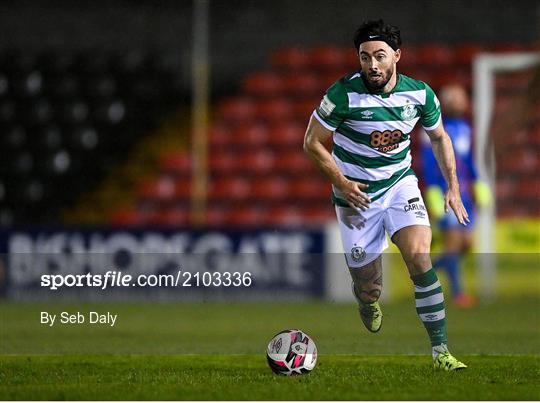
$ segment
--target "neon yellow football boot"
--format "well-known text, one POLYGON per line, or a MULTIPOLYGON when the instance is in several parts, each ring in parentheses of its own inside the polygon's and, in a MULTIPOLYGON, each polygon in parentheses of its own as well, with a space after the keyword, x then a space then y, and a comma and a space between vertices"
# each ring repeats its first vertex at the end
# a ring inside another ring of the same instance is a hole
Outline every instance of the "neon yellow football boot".
POLYGON ((434 360, 434 368, 446 371, 454 371, 466 369, 467 367, 466 365, 458 360, 453 356, 449 352, 445 345, 434 347, 434 351, 439 351, 434 360))
POLYGON ((367 304, 361 301, 356 294, 353 281, 352 286, 352 291, 354 296, 358 303, 359 307, 359 313, 362 321, 367 330, 373 333, 377 333, 380 329, 382 325, 382 320, 383 316, 382 311, 378 302, 367 304))

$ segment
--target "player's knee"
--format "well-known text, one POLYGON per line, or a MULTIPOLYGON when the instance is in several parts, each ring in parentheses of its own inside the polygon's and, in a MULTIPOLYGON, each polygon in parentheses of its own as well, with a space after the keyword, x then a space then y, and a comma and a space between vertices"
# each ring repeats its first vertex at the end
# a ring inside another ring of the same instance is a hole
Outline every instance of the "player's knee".
POLYGON ((417 271, 421 271, 426 268, 429 268, 431 264, 430 253, 430 246, 428 242, 420 241, 411 246, 406 256, 407 263, 409 263, 408 266, 413 266, 417 271))

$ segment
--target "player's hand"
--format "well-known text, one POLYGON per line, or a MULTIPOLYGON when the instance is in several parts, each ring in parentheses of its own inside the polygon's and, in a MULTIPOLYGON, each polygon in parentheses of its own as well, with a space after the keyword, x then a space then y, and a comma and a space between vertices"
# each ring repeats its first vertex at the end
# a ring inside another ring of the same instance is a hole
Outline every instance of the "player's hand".
POLYGON ((451 207, 459 223, 465 226, 470 222, 467 212, 462 202, 460 193, 458 188, 450 188, 445 195, 445 212, 448 213, 451 207))
POLYGON ((361 190, 368 188, 368 185, 353 181, 346 180, 343 185, 338 188, 344 196, 350 207, 355 208, 359 208, 363 211, 367 210, 371 201, 368 195, 361 190))

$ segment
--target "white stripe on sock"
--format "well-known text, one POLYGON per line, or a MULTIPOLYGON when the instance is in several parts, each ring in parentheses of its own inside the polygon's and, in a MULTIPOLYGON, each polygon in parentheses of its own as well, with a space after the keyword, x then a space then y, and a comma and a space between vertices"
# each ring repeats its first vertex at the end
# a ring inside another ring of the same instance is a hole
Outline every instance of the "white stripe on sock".
POLYGON ((417 299, 416 300, 416 307, 422 307, 435 305, 440 303, 444 301, 444 298, 442 293, 438 293, 436 294, 425 298, 417 299))
POLYGON ((419 316, 423 322, 428 322, 437 321, 445 318, 445 311, 444 309, 439 311, 431 313, 419 314, 419 316))
POLYGON ((442 286, 441 285, 438 279, 436 282, 429 286, 425 287, 415 286, 415 292, 426 292, 434 289, 440 286, 442 286))

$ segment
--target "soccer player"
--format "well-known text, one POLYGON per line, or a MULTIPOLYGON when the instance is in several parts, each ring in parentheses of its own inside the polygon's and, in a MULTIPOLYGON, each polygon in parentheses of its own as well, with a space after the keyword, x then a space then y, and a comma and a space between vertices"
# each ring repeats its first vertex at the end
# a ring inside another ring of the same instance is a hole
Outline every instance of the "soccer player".
POLYGON ((469 108, 469 99, 465 89, 459 85, 455 84, 445 86, 440 92, 442 112, 444 113, 444 126, 451 139, 455 149, 457 174, 459 182, 463 203, 469 214, 470 223, 466 228, 459 224, 455 216, 449 212, 445 214, 443 209, 444 201, 443 193, 446 189, 446 183, 439 169, 429 141, 425 138, 421 149, 423 178, 427 187, 426 200, 429 213, 436 220, 441 231, 443 242, 443 250, 440 256, 433 262, 435 269, 444 268, 449 280, 452 295, 455 305, 462 308, 473 306, 474 299, 463 291, 460 273, 461 260, 464 252, 469 249, 472 243, 472 236, 471 231, 474 220, 474 202, 481 207, 489 205, 491 201, 491 193, 488 186, 483 182, 478 180, 472 152, 472 128, 464 116, 469 108))
POLYGON ((425 83, 397 73, 396 67, 401 55, 401 36, 398 28, 379 20, 365 22, 354 34, 354 46, 359 55, 360 69, 340 79, 328 89, 319 106, 312 114, 304 139, 304 150, 332 183, 332 197, 340 229, 346 260, 352 279, 353 292, 358 302, 361 319, 369 331, 378 333, 382 324, 382 312, 378 302, 382 289, 382 252, 387 248, 386 231, 399 249, 414 284, 417 312, 427 331, 431 342, 434 367, 449 371, 467 367, 451 355, 447 347, 446 323, 443 293, 430 259, 431 227, 415 175, 411 168, 410 135, 419 120, 429 136, 435 155, 448 186, 444 198, 445 210, 452 209, 461 225, 467 225, 468 215, 461 200, 452 144, 442 125, 439 101, 430 87, 425 83), (323 144, 333 135, 333 150, 330 154, 323 144))

